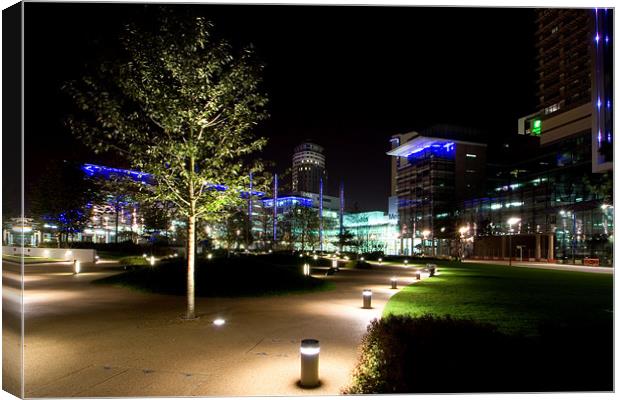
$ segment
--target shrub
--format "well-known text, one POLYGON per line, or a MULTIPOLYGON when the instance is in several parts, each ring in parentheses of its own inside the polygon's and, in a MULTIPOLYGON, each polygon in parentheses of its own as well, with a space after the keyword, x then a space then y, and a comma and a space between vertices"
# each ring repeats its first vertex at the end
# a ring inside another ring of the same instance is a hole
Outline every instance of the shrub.
POLYGON ((353 382, 344 392, 348 394, 361 393, 407 393, 493 391, 506 390, 506 377, 516 372, 503 361, 506 357, 512 359, 519 354, 515 352, 517 347, 509 337, 499 332, 494 326, 473 321, 426 315, 421 317, 391 316, 381 320, 372 321, 362 341, 359 359, 353 375, 353 382))
POLYGON ((141 256, 129 256, 127 257, 123 257, 118 260, 119 264, 125 266, 135 266, 150 265, 149 260, 141 256))
POLYGON ((360 355, 354 371, 351 385, 342 392, 349 394, 398 393, 510 392, 567 391, 613 391, 613 351, 612 326, 605 326, 602 331, 611 333, 601 336, 585 321, 572 321, 562 326, 543 327, 540 336, 527 337, 515 334, 511 335, 501 333, 496 326, 471 320, 425 315, 420 317, 392 316, 371 322, 360 346, 360 355))

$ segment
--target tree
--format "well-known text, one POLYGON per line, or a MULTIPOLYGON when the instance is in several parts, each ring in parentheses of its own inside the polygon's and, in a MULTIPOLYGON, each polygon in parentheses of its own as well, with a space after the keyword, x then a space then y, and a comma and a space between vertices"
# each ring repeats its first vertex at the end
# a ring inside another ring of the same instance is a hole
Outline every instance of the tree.
POLYGON ((98 197, 95 188, 92 182, 86 179, 78 166, 63 160, 59 162, 52 162, 47 164, 39 180, 31 192, 30 207, 33 216, 57 227, 56 231, 59 248, 64 240, 67 244, 69 238, 86 227, 89 220, 90 207, 92 207, 92 202, 98 197))
POLYGON ((301 251, 304 251, 307 243, 312 249, 318 241, 319 219, 318 210, 307 207, 296 205, 291 211, 289 217, 292 223, 292 229, 294 233, 295 242, 299 243, 301 247, 301 251))
POLYGON ((152 174, 154 183, 140 188, 142 202, 164 201, 173 203, 178 213, 187 220, 187 319, 195 319, 194 284, 196 220, 221 212, 224 208, 240 204, 239 192, 248 186, 248 172, 261 170, 261 162, 248 163, 243 158, 261 149, 266 144, 266 139, 254 137, 252 128, 265 117, 266 98, 260 90, 262 66, 255 62, 251 47, 235 53, 228 44, 211 36, 212 25, 201 17, 178 16, 166 9, 154 18, 151 30, 128 24, 121 34, 121 54, 115 59, 101 63, 98 73, 67 83, 64 87, 81 111, 67 119, 68 126, 77 137, 97 152, 112 151, 124 157, 133 168, 152 174))
POLYGON ((345 229, 343 233, 337 235, 338 239, 337 244, 339 248, 339 251, 343 251, 343 248, 350 246, 354 246, 356 244, 354 239, 354 235, 349 231, 345 229))

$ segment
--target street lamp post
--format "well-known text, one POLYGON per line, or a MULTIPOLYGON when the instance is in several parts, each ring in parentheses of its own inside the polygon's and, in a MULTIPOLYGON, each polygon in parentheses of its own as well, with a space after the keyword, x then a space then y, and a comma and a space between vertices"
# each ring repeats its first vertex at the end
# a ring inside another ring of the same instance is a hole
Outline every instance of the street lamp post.
POLYGON ((521 221, 521 219, 516 217, 511 217, 513 218, 509 218, 507 222, 509 226, 509 267, 513 266, 512 265, 512 225, 513 225, 521 221))
POLYGON ((423 240, 423 254, 426 255, 426 242, 428 235, 429 237, 430 231, 428 230, 424 230, 423 232, 422 230, 423 240))
POLYGON ((470 227, 464 226, 460 228, 459 229, 461 246, 461 251, 460 258, 463 259, 464 257, 464 237, 467 232, 468 232, 469 228, 470 227))

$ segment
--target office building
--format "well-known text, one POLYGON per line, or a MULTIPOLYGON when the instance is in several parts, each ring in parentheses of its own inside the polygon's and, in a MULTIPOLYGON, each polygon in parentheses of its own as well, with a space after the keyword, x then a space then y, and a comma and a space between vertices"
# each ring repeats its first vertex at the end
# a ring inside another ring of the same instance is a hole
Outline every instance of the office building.
POLYGON ((292 159, 292 189, 294 193, 301 192, 319 193, 321 178, 325 186, 327 180, 326 167, 326 159, 323 147, 310 142, 305 142, 295 147, 292 159))
POLYGON ((459 201, 477 196, 483 191, 486 171, 486 144, 480 142, 480 132, 474 130, 444 125, 438 125, 420 132, 414 132, 392 136, 392 148, 387 154, 395 158, 392 162, 393 170, 394 193, 398 200, 398 216, 402 254, 412 254, 424 251, 434 255, 447 253, 454 234, 455 209, 459 201))

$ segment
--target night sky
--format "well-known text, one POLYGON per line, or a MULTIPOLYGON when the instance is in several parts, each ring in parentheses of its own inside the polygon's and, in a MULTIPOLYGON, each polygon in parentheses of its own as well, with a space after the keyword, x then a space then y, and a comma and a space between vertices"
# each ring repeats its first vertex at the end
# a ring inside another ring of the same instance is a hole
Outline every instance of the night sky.
MULTIPOLYGON (((389 137, 393 134, 422 129, 433 124, 446 123, 481 129, 487 133, 489 141, 499 141, 516 133, 517 119, 535 110, 534 13, 532 9, 298 6, 252 6, 178 5, 213 20, 218 33, 237 45, 253 43, 261 60, 266 66, 265 86, 270 100, 270 118, 257 129, 256 134, 270 138, 262 157, 276 161, 276 173, 290 167, 293 146, 308 138, 325 147, 329 180, 327 194, 336 195, 339 181, 344 181, 348 206, 358 205, 360 210, 386 210, 389 193, 389 137)), ((59 158, 82 162, 115 162, 95 157, 72 137, 63 126, 63 120, 72 104, 60 91, 61 82, 81 76, 85 66, 102 54, 113 56, 120 24, 143 14, 146 5, 108 4, 59 4, 25 3, 25 90, 26 192, 40 174, 49 158, 59 158)))

